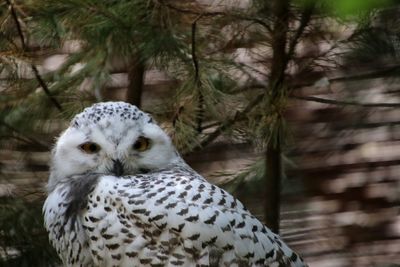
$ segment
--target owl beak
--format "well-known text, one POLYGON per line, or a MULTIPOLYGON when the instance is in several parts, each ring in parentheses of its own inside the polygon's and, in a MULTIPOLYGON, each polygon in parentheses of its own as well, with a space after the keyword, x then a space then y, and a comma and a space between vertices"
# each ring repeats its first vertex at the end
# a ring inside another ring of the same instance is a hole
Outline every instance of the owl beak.
POLYGON ((124 172, 124 170, 122 162, 118 159, 117 160, 113 160, 113 168, 111 172, 117 176, 122 176, 124 172))

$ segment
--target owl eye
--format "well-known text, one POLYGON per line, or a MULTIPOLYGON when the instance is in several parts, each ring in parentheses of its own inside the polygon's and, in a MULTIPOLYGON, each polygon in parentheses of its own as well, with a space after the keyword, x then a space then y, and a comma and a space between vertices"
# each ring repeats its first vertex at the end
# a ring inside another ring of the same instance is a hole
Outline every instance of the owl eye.
POLYGON ((134 149, 141 152, 146 150, 149 149, 150 145, 150 140, 147 138, 140 136, 133 145, 133 149, 134 149))
POLYGON ((99 152, 101 148, 98 144, 91 142, 88 142, 81 144, 79 147, 81 150, 88 154, 93 154, 99 152))

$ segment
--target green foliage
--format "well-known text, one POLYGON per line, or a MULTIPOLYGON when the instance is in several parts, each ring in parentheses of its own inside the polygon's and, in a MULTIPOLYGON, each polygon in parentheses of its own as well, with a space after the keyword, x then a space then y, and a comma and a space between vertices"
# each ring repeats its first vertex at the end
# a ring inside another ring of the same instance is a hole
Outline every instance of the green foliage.
POLYGON ((354 19, 354 18, 367 13, 392 6, 396 4, 396 0, 337 0, 333 1, 327 0, 294 0, 295 3, 300 6, 308 6, 314 4, 316 4, 322 11, 326 12, 330 15, 332 15, 342 19, 354 19))
POLYGON ((353 62, 363 63, 375 63, 394 62, 400 60, 400 45, 399 32, 393 32, 386 29, 378 28, 370 28, 367 30, 363 31, 357 36, 352 44, 352 49, 350 53, 346 55, 346 59, 353 62))
POLYGON ((344 17, 348 15, 356 15, 363 12, 368 12, 374 9, 378 8, 382 8, 386 7, 390 5, 395 1, 391 0, 337 0, 335 1, 325 1, 325 3, 329 9, 340 16, 344 17))
POLYGON ((42 127, 38 127, 37 122, 55 119, 68 119, 84 106, 95 101, 104 100, 100 91, 110 79, 110 75, 113 70, 110 66, 112 62, 118 60, 127 65, 132 64, 129 60, 139 54, 141 59, 146 62, 151 62, 161 69, 169 69, 168 64, 175 61, 174 65, 189 65, 187 40, 188 36, 180 27, 176 16, 171 16, 169 11, 156 1, 77 1, 73 0, 55 1, 40 0, 20 2, 15 10, 20 26, 11 16, 9 6, 5 4, 0 6, 2 23, 0 33, 7 38, 0 38, 0 72, 8 78, 1 82, 0 109, 1 116, 0 127, 3 136, 9 136, 10 124, 15 131, 10 135, 36 135, 47 134, 42 127), (79 40, 81 48, 69 56, 60 69, 42 75, 49 93, 45 92, 37 77, 33 77, 31 67, 32 59, 21 42, 38 44, 41 51, 51 52, 64 46, 68 40, 79 40), (56 109, 51 97, 61 104, 62 111, 56 109), (18 25, 23 33, 17 30, 18 25), (82 84, 87 84, 83 90, 82 84))
POLYGON ((370 22, 361 24, 352 38, 352 42, 348 44, 350 48, 348 54, 347 52, 344 58, 349 62, 355 64, 374 64, 378 65, 395 64, 400 60, 400 40, 399 15, 400 13, 398 9, 394 8, 393 9, 381 10, 373 14, 370 19, 370 22))
POLYGON ((259 193, 259 191, 263 189, 262 182, 263 184, 263 179, 265 175, 265 159, 261 158, 249 164, 238 174, 228 173, 227 172, 221 173, 216 174, 220 176, 226 176, 229 180, 225 183, 221 185, 228 191, 234 193, 240 189, 241 192, 245 191, 251 193, 259 193))
POLYGON ((48 242, 48 236, 43 227, 43 218, 41 208, 41 203, 33 202, 28 202, 18 199, 6 197, 1 197, 0 203, 0 266, 14 267, 47 266, 56 266, 59 264, 57 255, 48 242))
MULTIPOLYGON (((266 173, 265 162, 265 158, 261 157, 253 160, 244 167, 237 173, 223 171, 213 174, 225 180, 221 185, 225 190, 234 194, 237 193, 245 195, 252 194, 262 194, 264 191, 264 186, 266 173)), ((298 194, 304 191, 304 187, 302 183, 297 181, 292 181, 296 179, 290 179, 286 175, 285 169, 293 169, 297 167, 295 163, 289 158, 283 154, 282 156, 283 168, 283 180, 281 181, 282 193, 285 194, 292 194, 296 193, 298 194)))

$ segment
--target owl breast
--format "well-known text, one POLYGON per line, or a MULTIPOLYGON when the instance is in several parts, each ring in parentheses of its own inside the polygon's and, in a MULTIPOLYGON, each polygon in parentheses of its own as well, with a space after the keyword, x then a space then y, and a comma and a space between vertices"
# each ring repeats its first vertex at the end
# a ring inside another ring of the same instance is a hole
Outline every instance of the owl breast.
POLYGON ((95 266, 116 266, 125 267, 138 266, 193 266, 197 264, 209 266, 211 246, 201 245, 200 230, 189 226, 199 220, 193 212, 180 203, 184 199, 189 199, 194 196, 190 191, 190 180, 186 177, 174 177, 179 180, 169 180, 169 172, 164 172, 165 176, 161 174, 155 175, 150 174, 122 179, 114 176, 108 176, 102 177, 93 193, 89 194, 88 206, 83 215, 83 225, 87 233, 95 266), (174 215, 187 218, 186 224, 179 218, 174 218, 174 215))
POLYGON ((46 226, 50 233, 50 238, 64 262, 66 266, 102 266, 106 267, 159 266, 271 266, 272 262, 280 266, 306 266, 298 255, 288 248, 281 240, 245 209, 241 203, 223 190, 207 182, 200 176, 186 166, 175 166, 168 169, 132 176, 119 177, 110 175, 101 175, 94 179, 78 179, 76 183, 71 182, 50 194, 45 206, 46 226))

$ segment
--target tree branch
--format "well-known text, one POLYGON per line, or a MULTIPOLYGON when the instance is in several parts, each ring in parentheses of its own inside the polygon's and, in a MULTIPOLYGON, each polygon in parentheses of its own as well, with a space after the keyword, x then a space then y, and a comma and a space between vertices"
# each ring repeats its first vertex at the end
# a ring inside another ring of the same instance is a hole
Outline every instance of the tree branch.
MULTIPOLYGON (((270 67, 271 71, 265 94, 270 96, 268 103, 270 105, 266 107, 267 111, 272 108, 271 112, 279 118, 282 107, 279 103, 282 96, 285 95, 286 85, 285 74, 289 60, 289 56, 286 50, 288 42, 289 19, 290 9, 290 0, 274 0, 272 3, 272 9, 274 16, 274 26, 271 37, 272 55, 272 59, 270 67)), ((279 233, 280 223, 280 199, 282 175, 281 146, 282 135, 278 124, 271 129, 269 139, 265 153, 265 164, 266 170, 264 175, 265 197, 264 207, 265 223, 274 233, 279 233), (273 138, 275 141, 271 141, 273 138)))
MULTIPOLYGON (((328 82, 331 83, 337 82, 356 81, 370 79, 380 78, 384 77, 399 76, 400 74, 400 65, 391 65, 393 66, 389 66, 385 67, 381 66, 380 65, 379 70, 371 70, 360 73, 352 74, 353 75, 340 76, 327 79, 328 82)), ((301 83, 294 84, 291 84, 291 88, 294 89, 300 89, 304 87, 313 86, 315 83, 315 81, 311 82, 301 83)))
POLYGON ((257 18, 253 18, 237 14, 228 14, 225 12, 201 12, 188 9, 181 8, 164 2, 163 0, 159 0, 158 2, 166 7, 178 12, 187 14, 192 15, 201 15, 202 17, 223 16, 229 16, 238 19, 249 21, 251 21, 262 26, 268 30, 270 33, 273 29, 267 23, 262 20, 257 18))
POLYGON ((202 15, 200 15, 193 21, 191 29, 191 39, 192 47, 191 51, 194 70, 194 80, 197 90, 199 97, 198 103, 197 118, 196 117, 197 125, 197 132, 201 134, 202 128, 202 123, 204 115, 204 97, 201 90, 202 86, 201 80, 200 77, 200 72, 198 59, 196 53, 196 34, 197 22, 200 18, 201 20, 202 15))
MULTIPOLYGON (((62 111, 62 107, 55 98, 51 95, 50 91, 47 86, 40 74, 36 66, 32 63, 31 64, 31 68, 39 84, 40 85, 47 96, 51 101, 57 108, 60 111, 62 111)), ((28 50, 26 45, 24 36, 21 25, 18 19, 18 17, 13 5, 10 0, 6 0, 6 3, 9 5, 12 17, 17 28, 19 38, 20 38, 22 49, 24 53, 28 50)))
POLYGON ((18 130, 4 121, 0 121, 0 125, 2 125, 9 130, 14 133, 20 136, 14 136, 15 139, 22 141, 26 143, 34 144, 39 146, 40 147, 47 149, 47 150, 50 149, 50 146, 40 141, 29 136, 27 136, 22 133, 18 130))
POLYGON ((224 122, 213 132, 200 142, 200 144, 194 147, 193 150, 198 150, 210 144, 211 143, 217 138, 226 130, 231 126, 237 122, 245 118, 246 115, 251 111, 260 103, 261 103, 264 98, 264 93, 256 97, 253 101, 249 102, 247 106, 241 111, 237 111, 234 116, 230 119, 229 119, 224 122))
POLYGON ((400 65, 393 65, 395 66, 391 66, 384 68, 381 66, 378 67, 381 69, 364 73, 352 75, 353 76, 346 76, 333 78, 329 79, 330 82, 349 81, 354 81, 368 79, 380 78, 383 76, 398 76, 400 73, 400 65))
POLYGON ((286 64, 288 63, 294 54, 294 52, 299 40, 304 32, 305 29, 308 25, 311 19, 311 17, 313 13, 315 5, 315 2, 313 2, 305 8, 301 16, 300 23, 300 24, 292 40, 290 41, 288 50, 286 58, 286 64))
POLYGON ((198 15, 205 16, 217 16, 226 15, 226 13, 222 12, 200 12, 188 9, 181 8, 171 4, 167 3, 166 3, 162 0, 157 1, 162 5, 173 10, 181 13, 185 13, 191 15, 195 15, 200 16, 198 15))
POLYGON ((199 72, 199 65, 196 53, 196 32, 197 22, 200 18, 201 20, 202 15, 199 15, 193 22, 191 28, 191 50, 192 60, 194 68, 195 74, 195 81, 196 83, 200 83, 199 72))
POLYGON ((88 5, 84 5, 88 8, 88 10, 92 11, 109 19, 125 29, 129 29, 130 27, 122 20, 118 17, 113 14, 106 9, 102 9, 95 5, 87 4, 88 5))
POLYGON ((145 64, 142 59, 140 52, 136 52, 131 58, 128 64, 129 64, 128 69, 127 67, 128 73, 128 88, 126 94, 126 100, 127 102, 137 106, 139 108, 141 107, 144 82, 146 68, 145 64))
POLYGON ((376 107, 385 108, 400 108, 400 103, 364 103, 353 101, 347 101, 328 99, 310 96, 297 96, 291 95, 290 98, 321 103, 334 105, 343 106, 355 106, 371 108, 378 108, 376 107))

